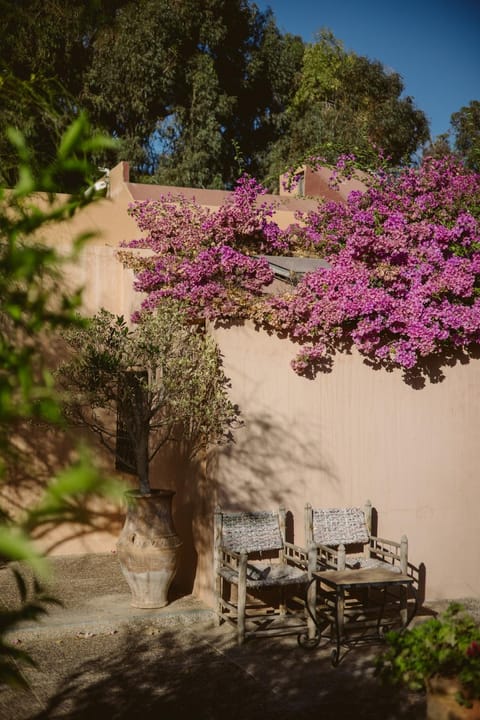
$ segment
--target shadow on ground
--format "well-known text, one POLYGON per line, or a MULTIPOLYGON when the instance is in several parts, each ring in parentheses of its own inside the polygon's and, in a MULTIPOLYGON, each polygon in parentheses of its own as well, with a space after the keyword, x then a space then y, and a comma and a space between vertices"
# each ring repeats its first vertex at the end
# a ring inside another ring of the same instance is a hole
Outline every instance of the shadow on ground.
POLYGON ((344 718, 393 720, 405 718, 420 719, 426 714, 423 698, 418 695, 397 694, 381 686, 373 674, 374 649, 356 649, 347 655, 338 668, 331 668, 328 650, 307 651, 297 646, 295 637, 250 641, 242 647, 237 647, 228 626, 217 628, 211 624, 199 623, 191 626, 129 628, 103 635, 33 639, 26 648, 39 664, 39 669, 26 672, 33 689, 27 693, 0 692, 0 717, 4 720, 50 720, 57 718, 101 720, 173 720, 191 718, 198 720, 236 719, 267 720, 305 719, 317 715, 324 720, 344 718))

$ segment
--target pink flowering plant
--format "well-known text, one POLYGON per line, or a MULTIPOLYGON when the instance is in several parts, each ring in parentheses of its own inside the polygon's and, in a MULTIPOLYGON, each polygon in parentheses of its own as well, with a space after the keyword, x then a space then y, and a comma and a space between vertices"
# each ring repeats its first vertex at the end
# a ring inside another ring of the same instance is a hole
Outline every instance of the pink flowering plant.
POLYGON ((303 244, 313 252, 316 248, 330 263, 330 268, 321 268, 305 276, 292 293, 267 300, 261 322, 301 343, 302 349, 293 364, 297 373, 310 373, 329 364, 336 350, 353 346, 373 363, 400 367, 407 371, 421 368, 425 360, 435 354, 467 349, 480 341, 480 176, 466 171, 453 157, 440 160, 427 159, 420 168, 408 168, 396 176, 384 173, 377 174, 376 181, 363 192, 353 191, 346 204, 327 202, 300 218, 302 223, 296 230, 297 243, 303 237, 303 244))
POLYGON ((229 199, 215 211, 209 211, 194 201, 181 196, 165 196, 161 199, 134 203, 129 211, 145 235, 141 238, 126 243, 127 250, 120 255, 123 262, 136 271, 135 288, 148 295, 142 306, 143 310, 152 311, 165 297, 183 301, 190 316, 221 320, 248 318, 255 300, 262 296, 264 288, 272 282, 273 274, 262 254, 289 253, 289 238, 272 219, 275 209, 274 204, 260 201, 266 190, 250 177, 241 178, 229 199), (137 254, 131 249, 147 249, 149 253, 137 254))
MULTIPOLYGON (((299 374, 313 375, 320 369, 329 369, 336 352, 354 347, 372 364, 401 368, 408 374, 425 373, 433 356, 449 362, 460 353, 468 352, 480 342, 480 175, 466 170, 453 156, 440 159, 427 158, 420 167, 403 169, 395 175, 380 168, 370 175, 364 191, 352 191, 346 202, 320 202, 314 211, 297 215, 295 224, 282 231, 274 220, 275 206, 264 199, 265 191, 254 179, 243 177, 228 200, 214 212, 180 196, 136 203, 129 209, 145 236, 128 243, 121 259, 136 270, 136 289, 147 294, 143 310, 153 310, 165 296, 182 301, 192 317, 204 316, 217 322, 251 318, 259 325, 287 337, 302 346, 292 365, 299 374), (281 296, 264 293, 274 277, 263 255, 286 255, 301 254, 325 258, 330 265, 305 275, 297 285, 281 296)), ((333 174, 333 181, 352 176, 354 158, 342 155, 333 174)))

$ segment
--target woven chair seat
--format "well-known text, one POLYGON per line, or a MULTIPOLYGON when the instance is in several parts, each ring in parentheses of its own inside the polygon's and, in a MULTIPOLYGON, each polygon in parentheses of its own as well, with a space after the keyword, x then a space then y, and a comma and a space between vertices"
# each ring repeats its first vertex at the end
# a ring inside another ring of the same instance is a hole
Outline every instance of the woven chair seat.
MULTIPOLYGON (((308 579, 307 573, 297 567, 281 563, 275 564, 259 561, 248 562, 246 584, 247 588, 256 589, 264 588, 270 586, 283 586, 306 583, 308 579)), ((219 573, 225 580, 233 584, 238 585, 238 573, 235 569, 225 566, 220 568, 219 573)))
POLYGON ((400 567, 375 558, 366 558, 362 556, 362 557, 347 558, 346 563, 346 567, 350 569, 368 569, 381 568, 398 574, 402 572, 400 567))

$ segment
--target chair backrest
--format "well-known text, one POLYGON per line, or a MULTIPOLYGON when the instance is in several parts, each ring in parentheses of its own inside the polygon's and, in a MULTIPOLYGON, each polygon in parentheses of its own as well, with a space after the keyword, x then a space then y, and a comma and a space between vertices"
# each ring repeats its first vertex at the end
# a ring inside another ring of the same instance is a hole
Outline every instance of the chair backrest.
POLYGON ((258 552, 284 549, 284 536, 283 532, 284 522, 281 522, 281 513, 265 511, 253 512, 223 512, 217 509, 216 531, 219 535, 218 541, 225 549, 237 552, 245 551, 249 552, 258 552))
POLYGON ((313 542, 329 546, 357 544, 365 544, 369 542, 370 534, 367 525, 365 514, 362 509, 354 507, 346 508, 322 509, 312 509, 313 542))

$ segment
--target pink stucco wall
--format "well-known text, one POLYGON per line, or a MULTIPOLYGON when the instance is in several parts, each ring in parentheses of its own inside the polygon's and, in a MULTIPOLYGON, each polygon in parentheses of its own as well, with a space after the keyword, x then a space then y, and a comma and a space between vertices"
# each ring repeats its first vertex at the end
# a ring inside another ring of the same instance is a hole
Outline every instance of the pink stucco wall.
MULTIPOLYGON (((236 434, 235 442, 210 458, 207 468, 165 470, 159 466, 154 474, 157 484, 177 489, 174 505, 176 523, 185 545, 180 578, 204 599, 211 599, 212 577, 212 513, 217 502, 226 508, 274 508, 284 504, 294 515, 296 542, 303 542, 303 508, 306 501, 318 506, 362 505, 368 497, 378 511, 378 535, 395 539, 408 534, 410 561, 417 567, 426 566, 426 598, 480 596, 480 474, 480 360, 445 368, 445 380, 416 390, 406 384, 399 372, 376 371, 366 366, 356 354, 338 356, 331 372, 310 380, 296 376, 289 364, 296 351, 291 343, 254 330, 249 324, 229 329, 212 330, 224 355, 225 370, 232 380, 231 396, 241 407, 245 424, 236 434)), ((85 286, 85 310, 91 314, 101 307, 128 316, 141 300, 132 288, 132 272, 124 270, 116 255, 120 242, 138 236, 136 225, 127 215, 127 208, 138 189, 129 184, 124 164, 112 171, 110 197, 82 211, 71 223, 52 229, 51 241, 68 247, 73 234, 89 229, 99 233, 71 269, 71 281, 85 286)), ((117 528, 105 528, 99 533, 58 543, 56 553, 114 550, 117 528)), ((293 219, 294 205, 283 204, 278 215, 283 227, 293 219)), ((208 190, 206 194, 198 200, 209 205, 208 190)), ((313 201, 304 201, 306 210, 313 201)))
POLYGON ((303 507, 306 502, 323 507, 361 505, 369 498, 378 512, 378 535, 397 540, 405 533, 409 539, 409 558, 415 567, 426 566, 426 598, 480 596, 480 489, 479 474, 480 444, 478 438, 480 423, 480 360, 445 368, 445 381, 414 389, 403 381, 401 373, 368 368, 357 354, 338 356, 332 371, 313 380, 298 377, 288 365, 295 353, 295 345, 247 326, 213 331, 224 355, 225 369, 232 381, 232 395, 244 413, 245 426, 236 433, 236 442, 221 452, 215 496, 225 508, 274 508, 282 503, 294 513, 296 541, 303 543, 303 507))

